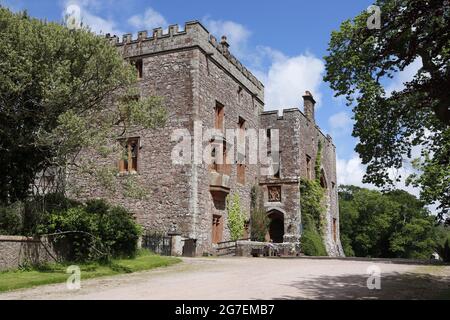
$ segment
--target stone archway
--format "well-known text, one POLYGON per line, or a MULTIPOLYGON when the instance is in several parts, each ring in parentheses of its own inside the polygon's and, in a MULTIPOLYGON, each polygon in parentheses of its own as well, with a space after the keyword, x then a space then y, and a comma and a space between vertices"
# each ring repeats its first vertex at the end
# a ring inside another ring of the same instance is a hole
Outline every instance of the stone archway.
POLYGON ((281 212, 277 210, 273 210, 269 212, 268 216, 270 220, 269 229, 269 236, 273 243, 283 243, 284 233, 284 214, 281 212))

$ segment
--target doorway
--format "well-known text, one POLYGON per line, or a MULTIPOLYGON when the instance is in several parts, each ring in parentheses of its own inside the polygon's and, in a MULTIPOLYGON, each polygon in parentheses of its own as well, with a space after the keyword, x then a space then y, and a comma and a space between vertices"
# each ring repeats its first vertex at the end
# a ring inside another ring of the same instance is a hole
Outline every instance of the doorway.
POLYGON ((269 229, 269 236, 273 243, 283 243, 284 233, 284 214, 276 210, 270 212, 268 216, 270 220, 269 229))

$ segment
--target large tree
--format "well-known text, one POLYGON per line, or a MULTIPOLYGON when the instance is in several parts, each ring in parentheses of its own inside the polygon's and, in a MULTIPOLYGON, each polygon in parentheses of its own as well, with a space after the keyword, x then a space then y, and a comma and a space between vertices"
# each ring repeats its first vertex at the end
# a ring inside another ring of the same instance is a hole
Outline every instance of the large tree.
POLYGON ((402 167, 406 158, 412 158, 413 146, 422 151, 421 155, 413 162, 418 173, 409 177, 409 182, 422 188, 421 198, 430 204, 438 204, 440 216, 445 217, 450 207, 450 42, 450 2, 446 0, 379 0, 374 4, 380 7, 381 15, 381 28, 369 28, 374 17, 372 12, 364 12, 353 19, 343 22, 339 30, 332 33, 326 60, 326 78, 337 95, 345 95, 349 105, 353 106, 355 123, 353 134, 359 140, 356 149, 367 169, 364 181, 379 186, 388 186, 393 184, 393 178, 389 174, 389 169, 398 169, 402 167), (391 78, 398 72, 417 61, 421 61, 422 66, 412 80, 404 84, 404 89, 397 92, 387 93, 384 87, 387 79, 391 78))
POLYGON ((125 62, 116 49, 104 38, 95 35, 87 29, 71 30, 57 23, 50 23, 31 18, 25 12, 14 13, 0 6, 0 164, 0 203, 9 203, 27 198, 37 175, 49 168, 63 168, 73 164, 76 156, 83 148, 99 149, 106 146, 108 139, 116 139, 121 136, 125 136, 132 126, 154 127, 164 121, 164 111, 159 98, 153 97, 142 99, 136 99, 139 93, 135 84, 137 78, 136 71, 130 64, 125 62))
POLYGON ((434 218, 425 207, 424 203, 405 191, 395 190, 384 194, 378 191, 365 189, 353 186, 339 186, 341 239, 346 255, 399 258, 415 258, 428 259, 438 246, 437 231, 434 218))

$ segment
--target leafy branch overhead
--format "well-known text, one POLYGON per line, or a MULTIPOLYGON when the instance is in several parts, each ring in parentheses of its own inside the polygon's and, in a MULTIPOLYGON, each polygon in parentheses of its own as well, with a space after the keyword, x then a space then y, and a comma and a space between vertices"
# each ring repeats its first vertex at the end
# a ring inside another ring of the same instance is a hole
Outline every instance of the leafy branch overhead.
POLYGON ((356 149, 367 169, 364 181, 378 186, 389 185, 395 182, 389 175, 389 169, 400 169, 404 164, 405 158, 412 158, 413 146, 421 150, 420 158, 414 163, 418 174, 410 178, 410 182, 422 188, 422 198, 428 202, 438 204, 442 218, 449 211, 450 205, 450 89, 450 12, 450 3, 446 1, 430 0, 378 0, 375 4, 381 8, 381 29, 368 29, 367 23, 370 13, 364 12, 353 19, 343 22, 339 30, 332 33, 328 49, 329 53, 325 58, 327 74, 325 78, 338 95, 346 96, 348 104, 353 106, 355 123, 353 135, 359 139, 356 149), (390 78, 410 65, 418 62, 422 65, 412 80, 404 84, 404 88, 399 91, 387 92, 384 86, 390 78))
POLYGON ((121 137, 125 137, 139 128, 153 128, 163 124, 166 117, 162 99, 155 97, 141 98, 135 68, 127 63, 114 47, 106 40, 93 34, 89 30, 83 29, 72 31, 56 23, 50 23, 31 18, 25 13, 14 13, 0 6, 0 57, 0 120, 2 124, 0 131, 0 154, 2 165, 0 172, 0 201, 7 203, 26 198, 37 174, 51 167, 62 167, 74 165, 74 161, 82 149, 90 148, 103 155, 107 152, 115 152, 114 148, 104 148, 121 137))

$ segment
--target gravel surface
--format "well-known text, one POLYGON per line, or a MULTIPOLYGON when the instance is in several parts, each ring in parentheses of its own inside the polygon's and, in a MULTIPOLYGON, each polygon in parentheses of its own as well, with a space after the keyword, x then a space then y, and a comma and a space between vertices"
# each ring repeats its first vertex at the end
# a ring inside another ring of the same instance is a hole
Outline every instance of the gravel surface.
POLYGON ((170 267, 144 272, 82 281, 82 289, 74 291, 67 290, 65 284, 49 285, 0 294, 0 299, 157 299, 163 300, 180 299, 203 299, 209 300, 240 299, 427 299, 437 298, 450 300, 450 266, 424 266, 364 261, 308 259, 304 258, 294 259, 239 258, 184 258, 182 263, 170 267), (368 275, 367 268, 375 264, 381 272, 381 290, 368 290, 367 285, 368 275))

